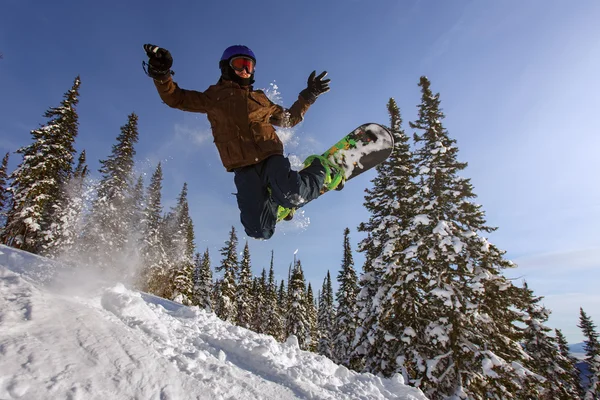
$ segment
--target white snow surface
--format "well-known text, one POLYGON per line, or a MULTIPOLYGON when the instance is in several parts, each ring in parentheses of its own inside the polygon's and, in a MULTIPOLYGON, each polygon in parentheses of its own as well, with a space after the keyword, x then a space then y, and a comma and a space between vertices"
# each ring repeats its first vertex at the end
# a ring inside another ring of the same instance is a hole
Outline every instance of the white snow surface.
POLYGON ((419 390, 405 385, 400 375, 388 379, 353 372, 320 355, 300 350, 296 338, 291 336, 286 343, 278 343, 272 337, 258 334, 222 321, 213 314, 195 307, 189 307, 147 294, 131 290, 119 283, 100 283, 93 288, 80 276, 67 279, 64 268, 49 260, 0 245, 0 399, 245 399, 393 399, 422 400, 427 398, 419 390))

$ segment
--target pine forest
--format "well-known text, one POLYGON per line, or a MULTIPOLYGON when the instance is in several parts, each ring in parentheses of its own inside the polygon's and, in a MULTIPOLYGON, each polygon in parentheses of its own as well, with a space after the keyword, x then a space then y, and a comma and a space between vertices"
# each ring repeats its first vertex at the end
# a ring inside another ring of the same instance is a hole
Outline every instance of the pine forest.
POLYGON ((483 207, 475 202, 475 187, 461 173, 468 165, 459 158, 457 143, 444 126, 441 100, 426 77, 420 77, 421 100, 417 104, 418 118, 405 124, 396 101, 391 97, 386 105, 395 142, 393 154, 378 167, 362 203, 370 216, 357 227, 347 227, 339 236, 339 267, 324 272, 322 283, 314 286, 305 277, 301 258, 286 266, 272 250, 270 265, 255 274, 249 242, 241 242, 233 225, 218 255, 197 247, 188 199, 188 184, 184 184, 173 203, 162 198, 163 164, 155 165, 148 182, 135 170, 138 117, 135 113, 125 116, 110 153, 100 163, 97 178, 92 179, 84 151, 75 151, 79 125, 77 110, 81 81, 78 76, 57 106, 46 109, 42 126, 30 131, 31 143, 4 156, 0 171, 0 236, 3 244, 58 260, 69 266, 91 266, 103 274, 134 282, 135 288, 190 306, 197 306, 215 313, 219 318, 285 342, 293 334, 302 349, 320 354, 353 370, 389 377, 398 375, 433 399, 600 399, 600 343, 597 328, 582 308, 578 326, 584 335, 587 371, 581 377, 563 334, 546 326, 551 312, 525 282, 508 278, 515 265, 485 236, 497 228, 488 225, 483 207), (355 228, 367 236, 358 243, 353 243, 350 228, 355 228), (359 267, 353 262, 357 251, 366 261, 359 267), (18 166, 9 173, 9 158, 16 157, 18 166), (288 271, 287 279, 276 280, 276 271, 288 271))

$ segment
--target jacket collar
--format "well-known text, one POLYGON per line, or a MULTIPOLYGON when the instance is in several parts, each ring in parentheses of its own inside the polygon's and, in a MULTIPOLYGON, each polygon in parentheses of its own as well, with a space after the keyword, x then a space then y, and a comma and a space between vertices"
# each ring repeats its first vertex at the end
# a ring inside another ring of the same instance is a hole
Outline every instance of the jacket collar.
POLYGON ((229 87, 237 88, 245 90, 253 91, 253 85, 243 86, 242 86, 237 83, 233 81, 224 79, 221 77, 218 82, 218 85, 229 87))

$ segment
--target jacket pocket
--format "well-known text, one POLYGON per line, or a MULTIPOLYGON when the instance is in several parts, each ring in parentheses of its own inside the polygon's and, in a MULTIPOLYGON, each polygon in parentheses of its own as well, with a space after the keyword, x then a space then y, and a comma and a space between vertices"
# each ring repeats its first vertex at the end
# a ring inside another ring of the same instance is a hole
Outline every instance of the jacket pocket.
POLYGON ((215 143, 225 143, 236 140, 237 141, 240 135, 240 130, 237 126, 232 124, 228 124, 218 123, 216 127, 213 125, 213 137, 215 143))
POLYGON ((273 141, 280 142, 280 141, 273 126, 269 123, 259 122, 253 122, 250 127, 253 135, 254 141, 257 142, 273 141))

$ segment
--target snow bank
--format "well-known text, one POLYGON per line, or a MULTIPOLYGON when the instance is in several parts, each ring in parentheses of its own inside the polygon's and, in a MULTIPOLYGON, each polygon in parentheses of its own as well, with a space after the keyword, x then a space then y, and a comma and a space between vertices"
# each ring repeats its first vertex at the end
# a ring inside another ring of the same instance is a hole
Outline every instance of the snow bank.
POLYGON ((392 399, 421 400, 425 398, 419 390, 404 385, 401 378, 382 379, 369 374, 359 374, 337 365, 327 358, 299 349, 297 340, 292 336, 286 343, 278 343, 271 336, 262 335, 225 323, 212 314, 194 307, 190 308, 150 295, 130 290, 119 283, 87 296, 58 293, 32 278, 39 274, 41 262, 35 262, 36 274, 25 274, 30 268, 29 261, 40 259, 12 249, 0 247, 0 308, 0 399, 122 399, 135 398, 168 400, 173 399, 392 399))

